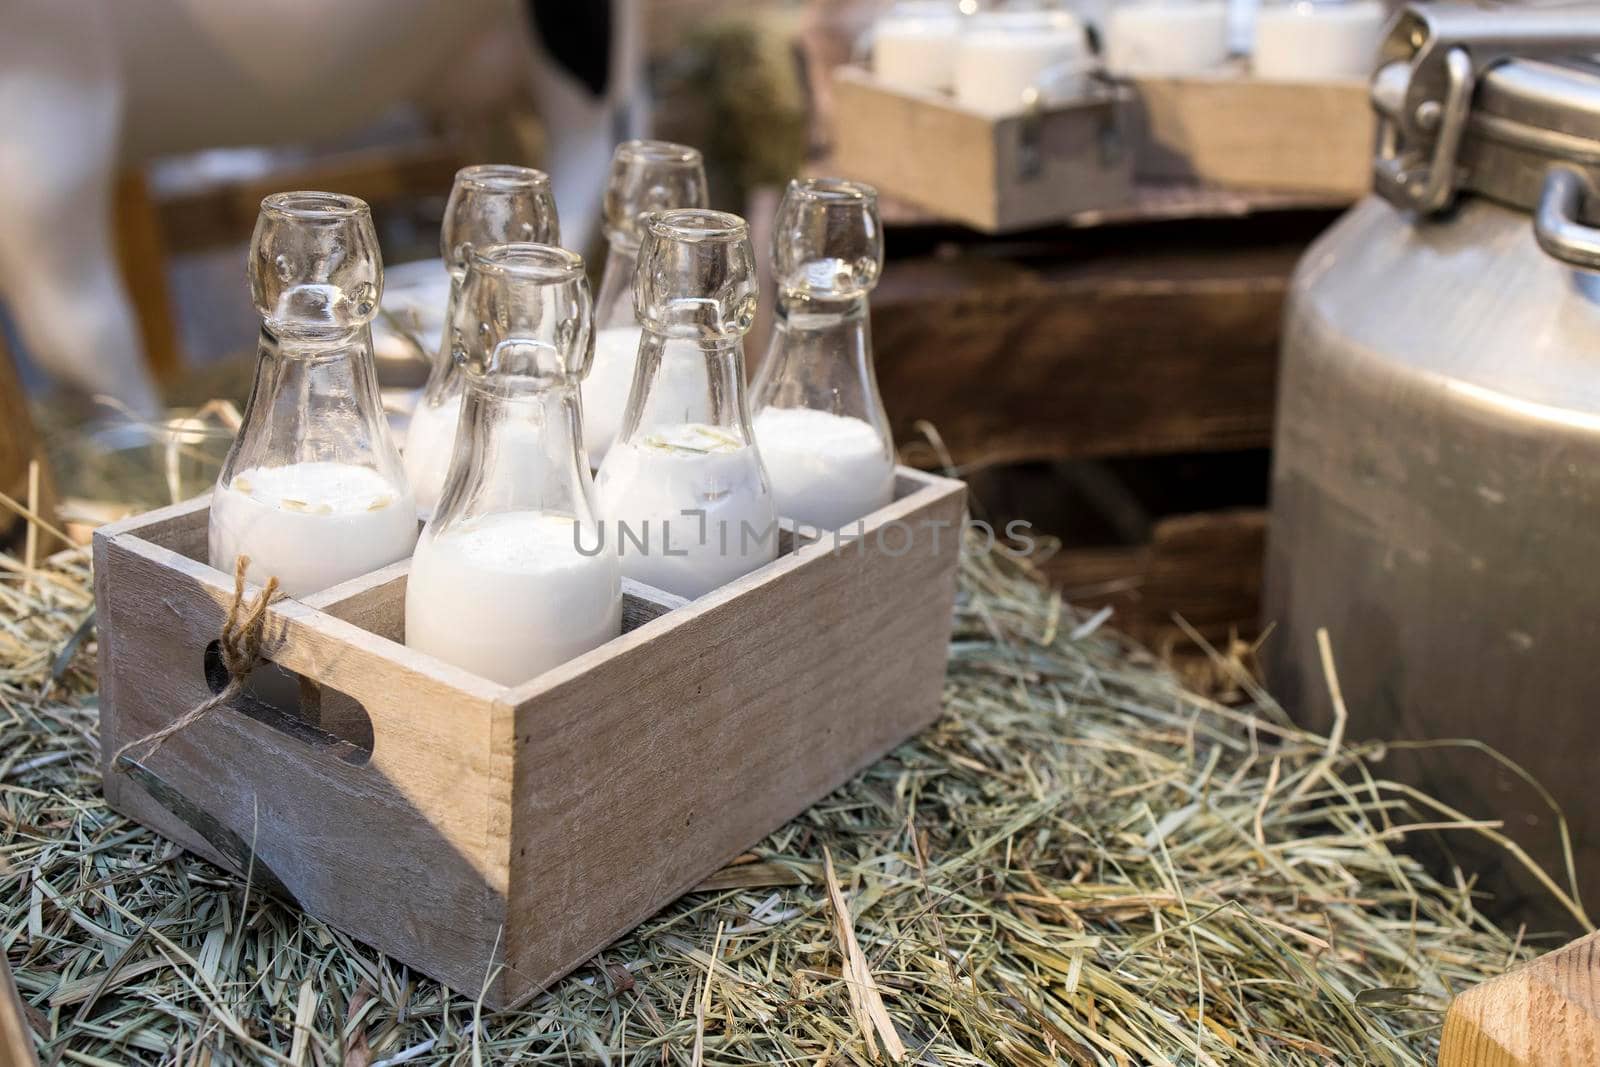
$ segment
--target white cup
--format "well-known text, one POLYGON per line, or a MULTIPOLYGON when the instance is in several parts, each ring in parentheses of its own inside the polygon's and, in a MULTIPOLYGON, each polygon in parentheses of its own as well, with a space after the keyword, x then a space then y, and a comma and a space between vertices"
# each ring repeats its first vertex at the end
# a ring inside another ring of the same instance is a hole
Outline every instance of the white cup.
POLYGON ((953 3, 899 3, 875 23, 871 33, 871 64, 875 77, 884 83, 912 91, 929 92, 948 92, 952 84, 962 17, 953 3))
POLYGON ((1257 12, 1252 67, 1256 77, 1278 80, 1315 80, 1369 76, 1375 66, 1387 15, 1380 0, 1354 0, 1350 2, 1313 2, 1306 0, 1264 4, 1257 12))
POLYGON ((956 100, 965 107, 998 116, 1018 112, 1035 96, 1053 103, 1083 95, 1095 65, 1082 21, 1068 11, 1001 12, 974 15, 961 37, 955 60, 954 89, 956 100))
POLYGON ((1123 76, 1193 74, 1215 69, 1225 64, 1230 54, 1227 0, 1136 0, 1114 7, 1108 16, 1105 35, 1106 65, 1112 73, 1123 76))

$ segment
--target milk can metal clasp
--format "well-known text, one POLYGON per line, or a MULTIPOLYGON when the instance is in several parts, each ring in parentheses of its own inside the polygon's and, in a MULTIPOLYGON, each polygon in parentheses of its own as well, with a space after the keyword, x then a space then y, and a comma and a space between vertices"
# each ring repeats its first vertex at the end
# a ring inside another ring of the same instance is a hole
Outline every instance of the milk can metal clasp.
POLYGON ((1600 48, 1600 5, 1580 5, 1552 8, 1484 8, 1469 4, 1410 4, 1397 15, 1385 39, 1372 86, 1372 103, 1380 118, 1374 169, 1374 191, 1397 206, 1432 215, 1451 206, 1460 184, 1459 157, 1477 83, 1486 71, 1509 58, 1572 55, 1600 48))

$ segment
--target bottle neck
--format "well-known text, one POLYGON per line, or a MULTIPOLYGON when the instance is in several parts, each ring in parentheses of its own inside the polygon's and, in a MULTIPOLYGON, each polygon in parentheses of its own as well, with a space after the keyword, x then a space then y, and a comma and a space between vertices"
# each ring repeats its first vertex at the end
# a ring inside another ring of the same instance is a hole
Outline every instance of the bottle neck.
POLYGON ((595 302, 595 330, 638 326, 633 300, 633 293, 638 263, 639 246, 619 240, 613 240, 609 243, 607 256, 595 302))
POLYGON ((370 326, 365 324, 347 329, 303 328, 263 323, 260 333, 261 354, 278 358, 309 360, 332 359, 358 359, 365 355, 370 359, 372 348, 370 326))
POLYGON ((618 440, 628 442, 686 425, 703 425, 727 429, 746 441, 751 440, 749 407, 745 385, 742 338, 736 337, 711 341, 670 337, 647 328, 642 331, 632 390, 618 440))
POLYGON ((460 389, 461 383, 454 360, 452 347, 453 325, 461 293, 464 273, 450 270, 451 280, 441 335, 436 348, 428 380, 424 388, 423 401, 436 405, 460 389))
POLYGON ((538 511, 573 516, 585 523, 595 521, 592 479, 583 452, 577 383, 536 388, 514 385, 493 377, 482 381, 464 377, 461 420, 448 474, 431 528, 435 533, 482 515, 511 511, 538 511))
POLYGON ((752 407, 805 407, 856 417, 882 427, 888 423, 879 398, 873 362, 867 298, 833 301, 780 297, 777 303, 772 338, 752 389, 752 407))
POLYGON ((240 430, 223 472, 228 476, 252 467, 304 462, 343 462, 372 467, 402 485, 399 460, 382 410, 368 326, 334 333, 279 331, 263 326, 256 373, 240 430))

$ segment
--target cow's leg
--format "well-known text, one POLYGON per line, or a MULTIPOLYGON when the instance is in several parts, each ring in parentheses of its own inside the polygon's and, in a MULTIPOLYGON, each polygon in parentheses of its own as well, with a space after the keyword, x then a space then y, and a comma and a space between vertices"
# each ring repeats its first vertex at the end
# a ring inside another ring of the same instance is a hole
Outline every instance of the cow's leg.
POLYGON ((599 231, 601 203, 614 146, 621 140, 642 136, 649 125, 643 74, 643 20, 641 0, 598 0, 584 7, 580 19, 566 0, 531 0, 533 32, 539 54, 531 72, 536 103, 550 141, 548 169, 559 208, 563 245, 586 249, 599 231))
MULTIPOLYGON (((112 395, 143 416, 156 410, 156 393, 144 362, 138 328, 119 272, 113 246, 111 208, 122 100, 115 47, 100 4, 94 0, 10 0, 0 5, 0 294, 17 326, 28 355, 54 377, 91 392, 112 395)), ((161 270, 164 265, 152 262, 144 269, 161 270)))

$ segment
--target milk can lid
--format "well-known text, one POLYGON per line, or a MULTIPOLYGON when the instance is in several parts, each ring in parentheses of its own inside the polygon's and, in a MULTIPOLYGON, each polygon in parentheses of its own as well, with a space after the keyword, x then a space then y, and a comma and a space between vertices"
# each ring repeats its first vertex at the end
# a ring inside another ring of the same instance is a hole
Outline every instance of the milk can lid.
POLYGON ((1538 204, 1548 168, 1558 162, 1572 164, 1600 180, 1600 63, 1591 58, 1551 59, 1519 58, 1500 63, 1483 74, 1468 123, 1462 155, 1466 170, 1466 185, 1475 191, 1508 204, 1531 209, 1538 204))

